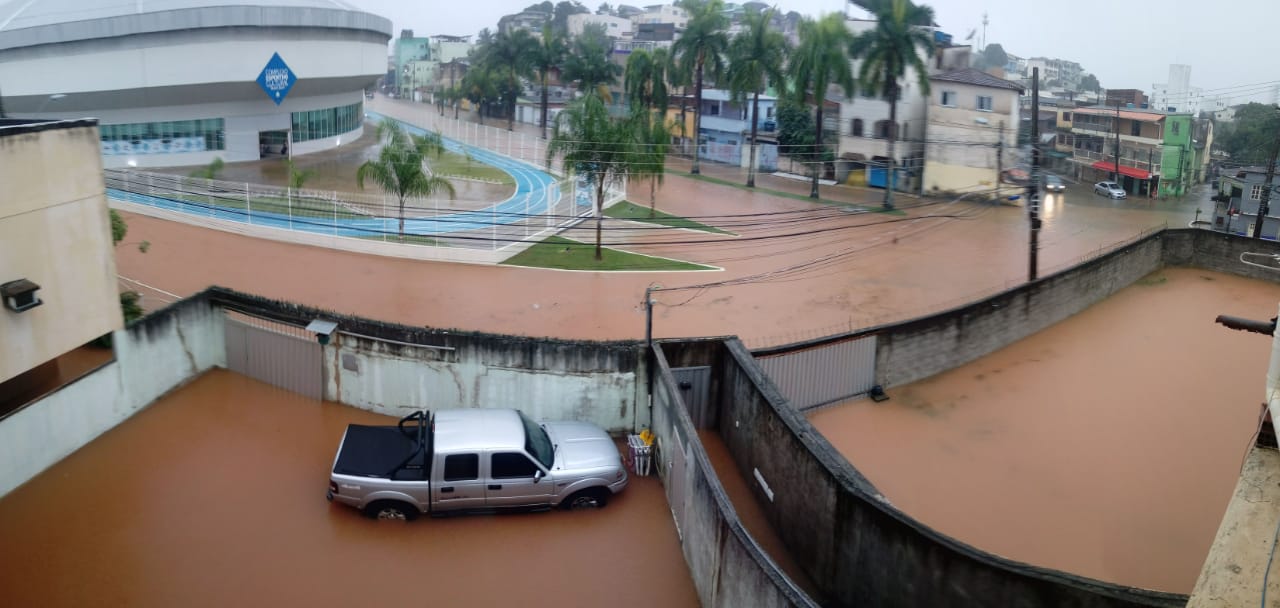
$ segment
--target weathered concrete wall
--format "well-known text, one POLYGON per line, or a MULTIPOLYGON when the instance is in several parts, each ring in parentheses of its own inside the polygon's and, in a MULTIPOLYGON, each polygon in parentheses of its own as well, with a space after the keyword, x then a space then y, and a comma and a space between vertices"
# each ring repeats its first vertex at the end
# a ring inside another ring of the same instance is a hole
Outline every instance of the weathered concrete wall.
POLYGON ((571 341, 464 332, 386 323, 263 298, 216 287, 209 290, 217 304, 239 312, 300 327, 319 317, 338 323, 338 330, 323 350, 324 398, 389 415, 401 415, 418 408, 511 407, 521 409, 536 419, 567 419, 593 422, 614 433, 633 431, 649 424, 647 400, 642 342, 634 341, 610 342, 571 341))
POLYGON ((938 533, 891 506, 872 485, 798 413, 788 406, 742 344, 735 339, 725 342, 715 373, 721 376, 719 431, 744 477, 752 480, 757 469, 774 492, 770 499, 756 483, 752 488, 761 507, 797 561, 834 606, 1077 607, 1148 606, 1181 606, 1187 597, 1117 586, 1000 558, 938 533))
POLYGON ((1162 233, 1157 233, 1094 260, 977 302, 927 317, 860 332, 878 335, 876 380, 883 386, 903 385, 967 363, 1040 331, 1093 305, 1164 265, 1162 233))
POLYGON ((637 373, 641 344, 575 343, 547 340, 465 334, 448 334, 446 347, 435 348, 414 346, 340 334, 324 351, 326 377, 325 398, 398 417, 420 408, 514 407, 522 410, 537 420, 579 420, 593 422, 614 433, 632 431, 648 420, 638 420, 637 399, 637 373))
POLYGON ((215 366, 225 366, 224 315, 200 295, 155 312, 136 324, 112 333, 117 359, 15 413, 0 423, 0 475, 0 496, 4 495, 139 411, 164 394, 215 366))
POLYGON ((726 493, 718 479, 687 412, 661 347, 655 346, 655 365, 653 399, 653 430, 657 436, 654 468, 661 477, 681 538, 682 550, 703 606, 731 608, 746 607, 816 606, 757 545, 738 518, 726 493))
MULTIPOLYGON (((1271 282, 1280 282, 1280 271, 1251 266, 1241 261, 1241 253, 1258 253, 1268 255, 1280 254, 1280 242, 1268 240, 1258 240, 1247 237, 1196 229, 1167 230, 1162 233, 1164 241, 1164 263, 1170 266, 1192 267, 1271 282)), ((1252 256, 1255 263, 1266 261, 1260 256, 1252 256)))

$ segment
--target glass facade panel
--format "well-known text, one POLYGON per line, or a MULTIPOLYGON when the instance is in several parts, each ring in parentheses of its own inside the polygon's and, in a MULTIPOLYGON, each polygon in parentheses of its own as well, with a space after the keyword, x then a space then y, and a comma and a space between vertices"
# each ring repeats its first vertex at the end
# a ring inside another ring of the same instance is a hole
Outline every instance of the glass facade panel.
POLYGON ((363 116, 363 101, 355 104, 333 108, 291 113, 292 133, 293 142, 301 142, 337 136, 357 129, 361 124, 363 116))
POLYGON ((225 150, 225 135, 224 120, 220 118, 159 122, 106 125, 100 125, 100 136, 102 151, 105 155, 179 153, 225 150))

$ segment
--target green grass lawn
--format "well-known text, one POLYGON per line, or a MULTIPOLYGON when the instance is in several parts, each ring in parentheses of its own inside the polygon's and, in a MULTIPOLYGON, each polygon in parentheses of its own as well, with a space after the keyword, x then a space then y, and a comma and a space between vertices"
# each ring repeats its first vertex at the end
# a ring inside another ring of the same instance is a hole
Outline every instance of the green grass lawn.
POLYGON ((813 199, 805 195, 761 187, 747 188, 744 183, 721 179, 700 174, 694 175, 686 171, 667 169, 667 173, 670 173, 710 183, 766 193, 775 196, 823 204, 850 208, 865 211, 895 215, 907 215, 901 209, 885 210, 880 207, 871 207, 829 199, 813 199))
POLYGON ((683 228, 725 235, 733 235, 733 233, 686 218, 665 213, 657 210, 654 217, 650 217, 650 209, 628 201, 623 201, 605 210, 604 215, 611 218, 650 223, 676 228, 683 228))
POLYGON ((601 262, 594 259, 595 245, 556 236, 552 236, 505 261, 504 265, 571 270, 589 270, 610 271, 623 270, 668 271, 715 270, 711 267, 670 259, 645 256, 608 248, 603 249, 601 262))
POLYGON ((508 173, 490 165, 485 164, 477 160, 468 161, 465 155, 447 151, 439 157, 432 157, 427 161, 433 172, 444 175, 458 175, 492 181, 506 185, 514 185, 514 180, 508 173))

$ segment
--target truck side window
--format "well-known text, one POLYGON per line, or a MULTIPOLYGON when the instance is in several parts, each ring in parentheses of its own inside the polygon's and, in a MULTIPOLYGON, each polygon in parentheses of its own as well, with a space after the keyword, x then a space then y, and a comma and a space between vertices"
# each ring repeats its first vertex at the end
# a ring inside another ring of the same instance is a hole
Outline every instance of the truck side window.
POLYGON ((444 466, 444 471, 443 475, 444 481, 457 481, 474 480, 478 478, 479 466, 479 458, 478 454, 460 454, 446 456, 444 466))
POLYGON ((496 453, 491 455, 491 477, 496 479, 505 478, 531 478, 538 469, 524 454, 512 452, 510 453, 496 453))

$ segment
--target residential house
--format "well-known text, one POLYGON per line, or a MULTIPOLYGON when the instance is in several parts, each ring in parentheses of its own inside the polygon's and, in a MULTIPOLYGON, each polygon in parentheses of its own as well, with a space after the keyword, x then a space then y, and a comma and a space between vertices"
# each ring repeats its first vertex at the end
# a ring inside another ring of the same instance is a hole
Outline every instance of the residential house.
MULTIPOLYGON (((988 191, 998 188, 1005 152, 1016 145, 1019 98, 1023 90, 1019 84, 998 78, 972 67, 930 75, 931 92, 924 137, 927 143, 923 174, 923 191, 959 192, 988 191)), ((1056 119, 1056 114, 1048 111, 1049 118, 1056 119)))
MULTIPOLYGON (((839 144, 839 174, 847 172, 852 176, 869 175, 861 169, 888 166, 888 135, 896 132, 895 166, 905 170, 896 183, 899 189, 919 190, 924 154, 924 134, 927 109, 930 101, 918 84, 919 78, 915 70, 908 67, 906 76, 900 81, 896 125, 889 120, 890 104, 873 91, 861 89, 851 98, 842 98, 840 105, 839 144)), ((934 57, 924 56, 925 51, 921 48, 922 60, 930 71, 939 73, 969 67, 971 51, 969 46, 947 46, 946 34, 930 29, 939 45, 934 57)), ((852 34, 858 35, 873 29, 876 24, 875 20, 848 18, 845 24, 852 34)), ((869 183, 882 187, 886 180, 870 175, 869 183)), ((853 73, 858 74, 861 62, 852 61, 853 73)))
POLYGON ((540 33, 544 25, 551 21, 552 15, 538 10, 528 10, 518 13, 506 15, 498 20, 498 33, 508 33, 518 30, 524 30, 536 35, 540 33))
POLYGON ((413 62, 431 60, 431 39, 423 37, 415 37, 412 29, 403 29, 399 38, 393 44, 393 51, 396 93, 401 98, 411 98, 414 91, 427 84, 427 79, 418 80, 419 74, 430 73, 426 66, 421 68, 409 65, 413 62))
POLYGON ((1209 179, 1211 159, 1214 136, 1214 122, 1208 117, 1196 117, 1193 122, 1192 146, 1195 155, 1191 169, 1193 173, 1190 183, 1195 184, 1205 183, 1209 179))
MULTIPOLYGON (((701 123, 699 133, 700 159, 746 167, 750 158, 751 112, 752 108, 751 97, 741 102, 733 100, 727 90, 717 89, 703 89, 701 123)), ((763 170, 773 170, 777 165, 776 133, 777 129, 777 97, 762 94, 759 99, 759 112, 757 133, 761 144, 757 146, 757 166, 763 170)), ((667 112, 672 123, 679 125, 679 106, 683 103, 689 109, 686 113, 687 128, 692 131, 694 95, 681 96, 675 95, 672 100, 673 108, 667 112)))
MULTIPOLYGON (((103 179, 98 127, 96 120, 47 121, 43 120, 0 119, 0 199, 0 337, 0 418, 86 370, 73 364, 79 359, 68 354, 84 345, 123 326, 111 230, 103 179)), ((111 358, 107 349, 102 364, 111 358)))
POLYGON ((1148 107, 1148 99, 1142 90, 1134 89, 1107 89, 1105 93, 1105 98, 1104 105, 1113 107, 1117 106, 1129 108, 1137 108, 1144 109, 1148 107))
POLYGON ((567 21, 568 33, 572 36, 580 36, 588 26, 593 25, 601 27, 610 39, 629 38, 633 36, 633 24, 631 19, 607 15, 601 15, 586 13, 568 15, 567 21))
POLYGON ((659 4, 644 7, 644 12, 631 17, 635 30, 640 31, 641 24, 671 24, 677 33, 682 31, 687 27, 688 13, 683 9, 670 4, 659 4))
POLYGON ((1082 181, 1116 180, 1130 195, 1151 197, 1180 196, 1184 194, 1193 174, 1192 168, 1195 158, 1192 142, 1192 123, 1190 114, 1174 114, 1153 110, 1108 108, 1104 106, 1075 108, 1072 115, 1073 155, 1076 177, 1082 181))
MULTIPOLYGON (((1252 235, 1265 185, 1266 167, 1248 167, 1234 170, 1219 177, 1219 187, 1220 197, 1215 197, 1215 207, 1211 225, 1214 230, 1243 235, 1252 235)), ((1262 238, 1276 240, 1280 235, 1280 218, 1276 214, 1280 205, 1280 199, 1273 186, 1268 212, 1263 225, 1262 238)))

